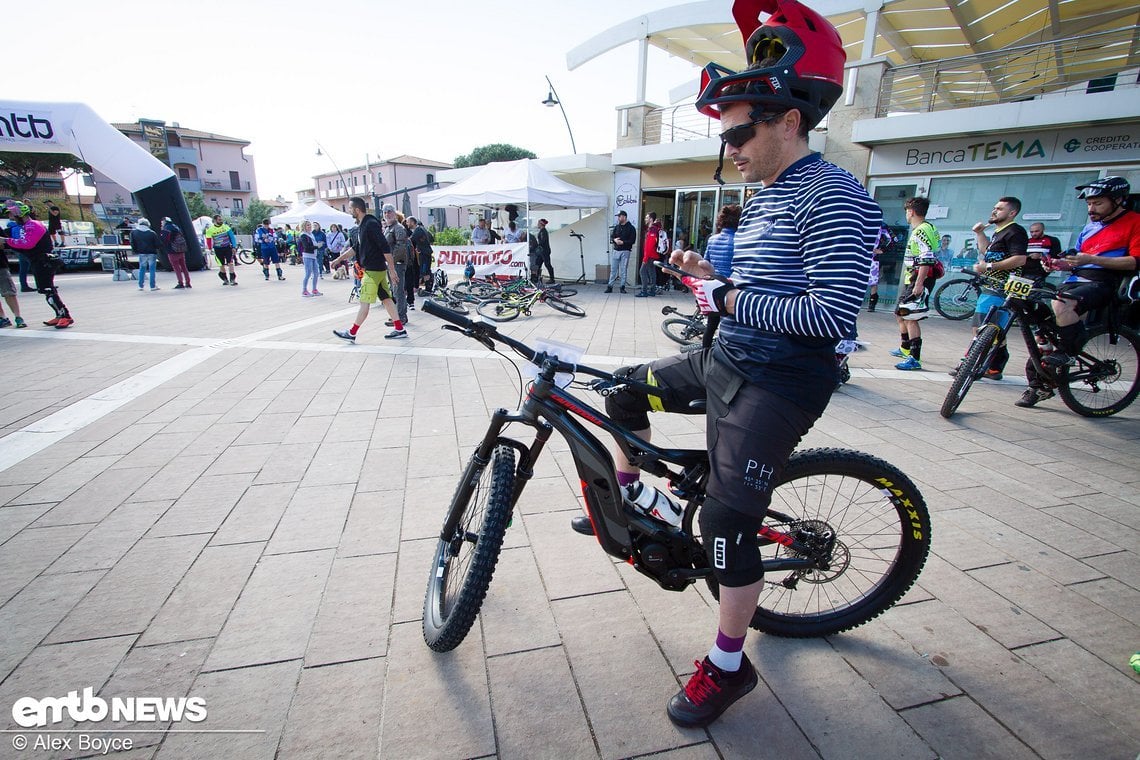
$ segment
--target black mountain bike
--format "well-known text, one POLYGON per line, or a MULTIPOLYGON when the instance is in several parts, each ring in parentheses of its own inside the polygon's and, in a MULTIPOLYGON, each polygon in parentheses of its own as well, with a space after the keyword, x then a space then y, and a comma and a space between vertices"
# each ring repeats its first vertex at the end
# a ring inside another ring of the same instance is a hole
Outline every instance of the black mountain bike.
POLYGON ((966 277, 950 280, 937 287, 932 296, 933 306, 938 313, 946 319, 955 321, 968 319, 974 314, 979 295, 984 290, 1001 293, 1001 285, 999 281, 967 269, 957 269, 956 272, 966 277))
POLYGON ((676 307, 666 306, 660 312, 669 318, 662 321, 661 328, 664 334, 672 340, 684 346, 697 345, 701 344, 707 326, 705 316, 696 306, 692 314, 684 315, 676 307))
MULTIPOLYGON (((656 392, 655 388, 609 372, 564 362, 500 333, 494 324, 473 321, 428 302, 423 309, 449 322, 443 328, 458 331, 494 351, 497 342, 507 346, 539 368, 517 411, 495 410, 487 430, 467 464, 446 513, 429 576, 423 615, 423 635, 430 649, 442 652, 458 647, 473 624, 487 592, 513 511, 553 431, 565 437, 582 485, 585 504, 600 546, 610 555, 628 562, 667 590, 680 591, 701 579, 719 593, 700 540, 694 531, 709 472, 708 451, 660 448, 633 435, 556 383, 556 373, 571 373, 575 379, 566 387, 591 390, 606 397, 628 386, 656 392), (669 479, 672 492, 687 504, 681 527, 675 530, 624 505, 611 453, 581 422, 594 424, 613 437, 624 456, 650 474, 669 479), (507 434, 510 425, 534 429, 529 444, 507 434)), ((930 547, 930 520, 922 496, 911 480, 889 463, 865 453, 830 448, 799 451, 792 455, 759 534, 764 553, 765 587, 750 626, 786 638, 831 635, 868 622, 892 606, 916 582, 930 547)))
POLYGON ((1015 321, 1020 327, 1032 366, 1041 378, 1055 388, 1066 406, 1082 416, 1101 417, 1112 415, 1128 407, 1140 393, 1140 335, 1118 323, 1118 304, 1114 303, 1105 312, 1105 320, 1088 327, 1085 340, 1072 365, 1055 368, 1044 362, 1043 347, 1060 345, 1058 332, 1049 302, 1056 297, 1056 289, 1050 285, 1038 285, 1031 279, 1011 275, 1005 285, 1006 300, 988 312, 959 367, 939 413, 945 418, 951 418, 974 382, 984 374, 996 349, 1002 344, 1015 321))

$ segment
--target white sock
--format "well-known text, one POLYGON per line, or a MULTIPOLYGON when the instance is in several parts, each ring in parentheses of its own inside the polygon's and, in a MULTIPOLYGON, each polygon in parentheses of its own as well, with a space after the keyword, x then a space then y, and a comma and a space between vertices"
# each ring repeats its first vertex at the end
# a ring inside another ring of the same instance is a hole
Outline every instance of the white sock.
POLYGON ((740 669, 742 661, 742 651, 731 652, 727 652, 714 645, 707 655, 710 662, 723 671, 728 672, 734 672, 740 669))

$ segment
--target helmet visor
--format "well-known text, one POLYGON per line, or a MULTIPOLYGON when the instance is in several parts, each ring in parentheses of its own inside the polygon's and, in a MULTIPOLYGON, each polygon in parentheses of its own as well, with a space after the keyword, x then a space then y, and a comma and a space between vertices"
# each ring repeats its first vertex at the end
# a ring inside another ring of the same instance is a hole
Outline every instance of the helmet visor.
POLYGON ((762 102, 776 98, 777 90, 784 86, 779 79, 769 72, 761 70, 737 73, 711 62, 703 69, 701 77, 701 92, 696 104, 697 110, 706 116, 719 119, 721 109, 728 104, 738 102, 762 102))

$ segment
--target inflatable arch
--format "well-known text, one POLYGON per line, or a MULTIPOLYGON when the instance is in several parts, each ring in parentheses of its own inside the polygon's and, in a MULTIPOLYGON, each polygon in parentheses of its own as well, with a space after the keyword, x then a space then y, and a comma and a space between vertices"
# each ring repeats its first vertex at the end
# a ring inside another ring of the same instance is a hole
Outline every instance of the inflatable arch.
POLYGON ((0 100, 0 151, 19 152, 56 152, 73 154, 130 191, 156 231, 160 229, 160 219, 168 216, 187 234, 187 267, 192 270, 202 269, 205 262, 180 185, 172 169, 99 117, 89 106, 79 103, 50 103, 0 100))

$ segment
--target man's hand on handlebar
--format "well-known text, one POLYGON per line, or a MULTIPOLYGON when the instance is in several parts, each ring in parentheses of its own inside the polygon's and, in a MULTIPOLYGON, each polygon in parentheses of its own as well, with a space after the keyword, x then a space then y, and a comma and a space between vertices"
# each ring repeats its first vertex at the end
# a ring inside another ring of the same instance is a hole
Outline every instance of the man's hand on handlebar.
POLYGON ((692 275, 700 277, 711 277, 715 272, 711 263, 707 261, 694 251, 684 251, 674 250, 671 254, 668 260, 671 265, 680 269, 692 275))

